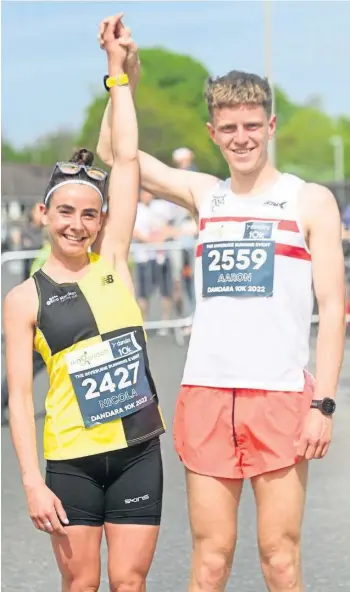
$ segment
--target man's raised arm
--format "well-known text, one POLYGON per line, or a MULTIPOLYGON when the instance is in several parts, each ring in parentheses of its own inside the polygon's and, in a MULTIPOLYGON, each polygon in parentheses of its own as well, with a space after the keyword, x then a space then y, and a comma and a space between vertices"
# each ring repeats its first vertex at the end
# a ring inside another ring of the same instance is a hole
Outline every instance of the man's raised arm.
MULTIPOLYGON (((142 187, 153 194, 184 207, 190 211, 192 215, 196 216, 201 200, 212 186, 216 185, 217 179, 207 174, 176 169, 168 166, 152 156, 139 150, 141 181, 142 187)), ((111 138, 111 105, 109 99, 103 117, 96 151, 100 158, 111 167, 113 160, 111 138)), ((127 71, 133 93, 135 93, 139 75, 139 62, 137 54, 137 49, 133 41, 129 38, 128 45, 130 56, 126 63, 127 71)), ((130 37, 130 29, 124 29, 122 37, 130 37)), ((107 18, 101 24, 100 35, 108 22, 107 18)))
POLYGON ((118 26, 120 17, 118 14, 105 30, 105 47, 107 55, 109 77, 114 84, 111 89, 111 135, 112 167, 109 185, 109 198, 107 219, 94 248, 106 259, 110 261, 124 281, 131 287, 132 284, 127 265, 130 245, 132 239, 138 202, 139 186, 138 135, 137 120, 133 101, 124 68, 126 54, 126 50, 114 36, 114 30, 118 26))

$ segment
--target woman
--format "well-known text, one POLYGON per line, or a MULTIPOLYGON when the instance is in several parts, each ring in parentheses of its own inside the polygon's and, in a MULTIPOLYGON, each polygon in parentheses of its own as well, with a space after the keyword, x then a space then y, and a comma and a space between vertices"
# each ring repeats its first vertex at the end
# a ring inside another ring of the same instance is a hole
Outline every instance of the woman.
MULTIPOLYGON (((139 177, 137 155, 138 144, 137 123, 132 97, 124 76, 111 90, 113 141, 113 162, 109 187, 108 216, 103 228, 103 201, 107 179, 107 173, 92 166, 92 155, 85 150, 79 151, 70 162, 56 164, 42 206, 43 223, 50 236, 51 252, 43 268, 8 294, 4 310, 12 435, 21 470, 30 515, 35 527, 49 534, 62 578, 62 590, 66 592, 98 590, 100 581, 100 547, 103 529, 107 537, 110 590, 143 592, 157 541, 162 503, 162 467, 159 439, 164 427, 148 362, 141 313, 134 299, 127 261, 138 201, 139 177), (45 360, 50 380, 50 387, 46 400, 46 416, 44 432, 44 455, 47 462, 45 481, 41 475, 37 456, 32 387, 32 344, 45 360)), ((110 77, 123 75, 127 45, 122 46, 113 36, 120 17, 110 24, 105 34, 110 77)))

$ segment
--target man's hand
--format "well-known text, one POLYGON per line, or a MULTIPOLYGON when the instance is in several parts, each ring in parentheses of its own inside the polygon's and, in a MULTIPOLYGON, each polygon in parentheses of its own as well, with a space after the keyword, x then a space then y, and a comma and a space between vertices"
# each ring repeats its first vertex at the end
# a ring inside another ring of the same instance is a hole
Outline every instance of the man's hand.
POLYGON ((331 417, 324 416, 318 409, 310 409, 306 418, 297 449, 297 455, 307 460, 323 458, 327 453, 331 442, 333 421, 331 417))
POLYGON ((125 64, 130 43, 130 37, 123 37, 124 28, 121 21, 124 14, 121 13, 103 20, 100 26, 99 37, 101 47, 106 50, 109 60, 112 60, 114 65, 118 65, 120 68, 125 69, 125 64))
POLYGON ((133 94, 138 84, 140 76, 140 61, 139 56, 138 47, 134 41, 131 36, 131 29, 125 28, 123 38, 128 40, 127 51, 127 55, 125 63, 125 72, 128 74, 133 94))
POLYGON ((131 28, 125 27, 122 21, 123 14, 118 14, 118 15, 105 18, 100 24, 98 38, 101 49, 108 51, 106 44, 106 32, 108 28, 114 30, 114 38, 119 41, 120 46, 127 50, 124 66, 125 71, 129 76, 131 87, 135 89, 139 80, 140 70, 140 64, 138 48, 131 35, 131 28))
POLYGON ((35 527, 40 530, 49 534, 58 534, 64 536, 67 534, 60 522, 68 526, 69 523, 61 502, 57 496, 43 483, 26 489, 28 507, 30 517, 35 527))

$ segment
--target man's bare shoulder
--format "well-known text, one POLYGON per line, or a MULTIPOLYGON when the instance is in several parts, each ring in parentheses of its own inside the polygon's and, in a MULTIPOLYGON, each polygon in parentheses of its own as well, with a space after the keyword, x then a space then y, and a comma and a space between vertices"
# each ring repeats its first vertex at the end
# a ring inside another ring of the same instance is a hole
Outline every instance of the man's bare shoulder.
POLYGON ((310 221, 328 216, 333 214, 334 215, 339 216, 339 210, 335 196, 326 186, 320 184, 307 182, 303 186, 300 193, 300 207, 303 218, 310 221))
POLYGON ((325 186, 317 183, 305 182, 301 190, 301 194, 303 199, 303 202, 311 204, 311 205, 325 203, 336 202, 334 194, 325 186))
POLYGON ((204 173, 189 171, 187 172, 190 173, 189 180, 189 186, 194 200, 197 208, 198 209, 208 193, 218 184, 219 180, 218 178, 212 175, 204 173))

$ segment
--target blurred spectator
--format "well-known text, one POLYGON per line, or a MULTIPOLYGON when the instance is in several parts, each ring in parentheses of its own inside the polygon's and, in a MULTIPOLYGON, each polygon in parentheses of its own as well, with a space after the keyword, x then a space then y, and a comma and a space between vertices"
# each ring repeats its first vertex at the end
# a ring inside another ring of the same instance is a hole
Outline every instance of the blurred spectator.
MULTIPOLYGON (((145 320, 148 315, 149 303, 149 299, 152 294, 154 286, 154 273, 155 251, 141 249, 134 252, 133 257, 135 268, 137 292, 138 302, 145 320)), ((151 243, 151 214, 149 206, 153 198, 151 194, 141 189, 135 224, 133 237, 136 243, 151 243)))
MULTIPOLYGON (((152 251, 146 250, 137 250, 134 254, 138 301, 144 317, 146 320, 149 310, 149 300, 155 288, 159 287, 162 300, 162 320, 169 320, 171 309, 171 300, 172 286, 170 262, 167 253, 163 251, 152 251)), ((169 210, 169 204, 163 200, 155 200, 151 194, 145 190, 141 189, 134 231, 134 240, 141 243, 163 243, 168 234, 169 210)), ((160 329, 159 334, 166 334, 166 331, 160 329)))
MULTIPOLYGON (((173 269, 171 257, 172 252, 168 250, 163 251, 158 249, 156 253, 156 257, 155 274, 157 286, 159 287, 162 297, 162 320, 170 320, 173 300, 173 269)), ((152 217, 152 242, 164 242, 168 240, 171 229, 170 225, 172 220, 173 210, 173 204, 163 199, 154 198, 150 204, 152 217)), ((170 332, 167 328, 158 330, 158 335, 165 336, 170 332)))
MULTIPOLYGON (((346 314, 350 316, 350 203, 345 208, 342 215, 342 233, 344 253, 345 263, 346 291, 346 314)), ((350 331, 350 321, 348 321, 347 326, 348 331, 350 331)))
POLYGON ((6 218, 6 214, 5 216, 3 211, 2 213, 1 220, 1 251, 4 252, 9 250, 10 246, 8 227, 8 223, 6 218))
MULTIPOLYGON (((22 231, 21 235, 21 245, 18 246, 25 250, 39 250, 38 256, 33 260, 28 259, 24 260, 24 280, 29 278, 34 273, 43 266, 49 255, 51 247, 42 230, 42 223, 40 211, 40 204, 36 202, 31 211, 29 217, 29 222, 22 231)), ((1 402, 2 424, 7 423, 7 417, 9 393, 6 374, 1 383, 1 402)), ((40 355, 34 351, 33 354, 33 378, 45 367, 45 363, 40 355)))
MULTIPOLYGON (((21 242, 21 248, 24 250, 38 250, 42 248, 43 244, 43 234, 40 207, 41 203, 36 203, 30 211, 28 223, 24 227, 22 231, 21 242)), ((24 274, 23 281, 30 277, 31 273, 31 260, 27 259, 24 262, 24 274)))
POLYGON ((342 233, 343 239, 350 239, 350 204, 347 204, 344 209, 342 213, 342 233))
POLYGON ((195 157, 193 151, 186 147, 182 147, 173 151, 172 158, 175 167, 180 169, 196 171, 198 170, 195 164, 195 157))
MULTIPOLYGON (((8 423, 8 408, 9 394, 7 378, 6 373, 2 380, 1 385, 1 424, 4 425, 8 423)), ((46 367, 44 362, 41 356, 37 351, 33 351, 33 380, 37 374, 46 367)))
MULTIPOLYGON (((176 311, 179 316, 184 316, 184 292, 183 287, 185 287, 191 311, 193 311, 194 307, 193 272, 193 268, 194 254, 193 249, 182 249, 184 250, 173 251, 171 255, 174 285, 174 291, 173 295, 176 311)), ((177 232, 173 237, 179 240, 184 237, 195 236, 196 232, 196 226, 188 211, 184 208, 173 204, 173 224, 177 232)), ((175 150, 172 155, 173 164, 177 168, 185 170, 194 171, 198 171, 195 161, 195 156, 192 150, 186 147, 182 147, 175 150)), ((190 332, 190 328, 186 328, 184 332, 186 333, 190 332)))

